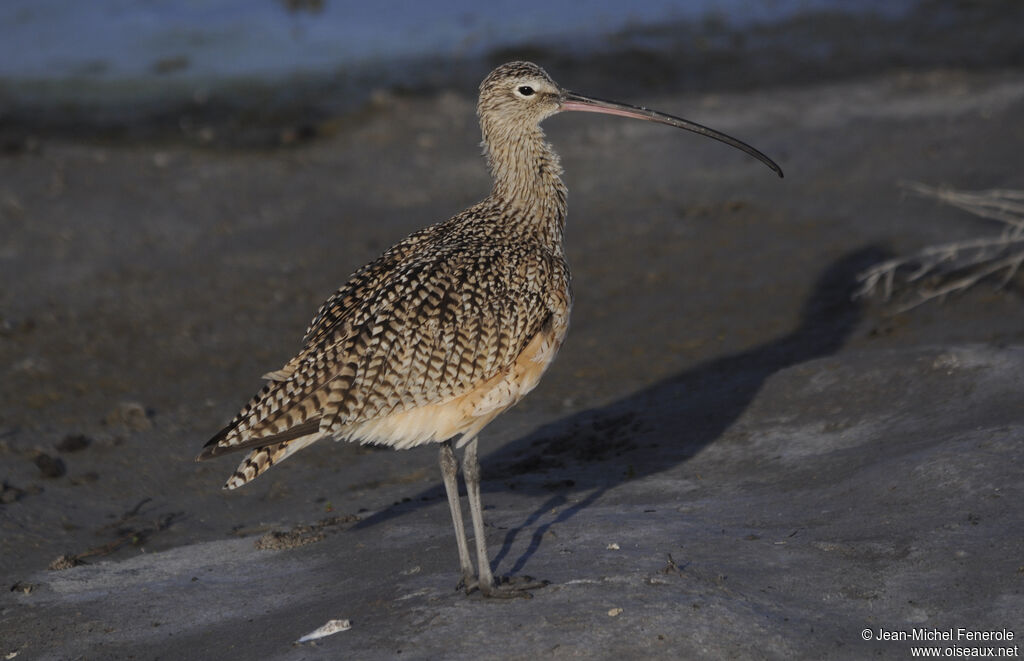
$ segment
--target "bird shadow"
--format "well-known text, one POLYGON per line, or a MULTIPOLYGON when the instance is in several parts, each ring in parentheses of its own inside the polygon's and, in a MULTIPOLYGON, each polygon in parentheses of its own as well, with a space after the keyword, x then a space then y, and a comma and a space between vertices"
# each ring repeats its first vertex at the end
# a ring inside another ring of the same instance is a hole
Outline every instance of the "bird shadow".
MULTIPOLYGON (((788 367, 835 353, 841 348, 863 317, 862 306, 852 299, 858 273, 887 257, 885 251, 873 245, 844 254, 828 266, 819 276, 801 311, 798 324, 791 332, 753 348, 700 363, 609 404, 577 412, 543 426, 481 459, 485 491, 511 490, 531 494, 550 494, 521 524, 506 531, 502 546, 491 562, 495 568, 507 558, 517 537, 537 524, 545 514, 556 511, 556 517, 533 529, 529 544, 507 573, 513 575, 522 570, 540 547, 546 532, 554 525, 572 518, 618 484, 672 469, 692 457, 720 437, 742 415, 770 376, 788 367), (570 496, 586 492, 586 497, 572 503, 570 496), (636 439, 644 434, 644 446, 636 439)), ((440 484, 362 520, 356 527, 366 527, 382 523, 445 496, 440 484)))

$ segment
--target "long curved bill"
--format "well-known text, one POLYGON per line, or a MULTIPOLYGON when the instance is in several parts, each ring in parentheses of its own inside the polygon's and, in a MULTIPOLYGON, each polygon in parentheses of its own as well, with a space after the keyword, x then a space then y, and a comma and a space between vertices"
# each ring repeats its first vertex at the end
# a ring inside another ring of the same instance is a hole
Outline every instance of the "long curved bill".
POLYGON ((660 123, 694 132, 717 140, 743 151, 764 163, 780 177, 784 176, 780 167, 763 153, 747 144, 730 136, 691 121, 641 107, 581 95, 574 92, 564 91, 559 110, 566 111, 576 111, 608 114, 660 123))

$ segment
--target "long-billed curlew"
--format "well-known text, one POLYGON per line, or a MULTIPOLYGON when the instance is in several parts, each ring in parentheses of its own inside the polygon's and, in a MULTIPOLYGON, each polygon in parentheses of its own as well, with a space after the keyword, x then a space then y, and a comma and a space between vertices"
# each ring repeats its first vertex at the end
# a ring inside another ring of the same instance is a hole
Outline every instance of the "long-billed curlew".
POLYGON ((206 444, 198 461, 245 449, 249 453, 225 485, 226 490, 242 486, 295 452, 320 439, 355 440, 402 449, 439 442, 441 470, 454 525, 464 587, 467 593, 477 587, 484 596, 523 594, 522 587, 494 581, 487 551, 481 503, 477 435, 489 422, 532 390, 552 361, 567 332, 572 294, 562 240, 567 208, 559 158, 545 139, 539 122, 561 111, 598 112, 658 122, 714 138, 755 156, 782 177, 782 170, 761 152, 733 138, 691 122, 643 108, 592 98, 562 89, 538 65, 512 61, 497 68, 481 83, 478 107, 484 153, 495 184, 488 198, 449 219, 414 233, 359 270, 322 305, 307 330, 302 351, 282 368, 264 375, 268 382, 231 422, 206 444), (465 448, 462 464, 474 530, 478 570, 475 574, 468 549, 457 483, 456 436, 465 448))

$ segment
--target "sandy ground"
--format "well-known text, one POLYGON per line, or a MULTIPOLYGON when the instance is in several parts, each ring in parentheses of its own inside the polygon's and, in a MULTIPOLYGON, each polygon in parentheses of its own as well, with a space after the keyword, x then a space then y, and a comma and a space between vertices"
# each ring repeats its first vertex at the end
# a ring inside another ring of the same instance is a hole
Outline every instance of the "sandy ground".
POLYGON ((901 191, 901 180, 968 188, 1024 188, 1024 79, 1019 71, 935 69, 751 91, 631 99, 703 122, 747 140, 781 162, 786 180, 721 144, 658 126, 592 116, 555 117, 545 125, 565 164, 571 206, 567 244, 578 293, 568 342, 538 391, 487 429, 482 445, 490 549, 497 574, 526 574, 552 581, 528 600, 490 602, 455 591, 458 560, 433 448, 398 453, 324 442, 298 454, 239 492, 220 491, 235 459, 193 464, 198 449, 294 350, 315 307, 354 269, 409 232, 454 213, 487 193, 470 89, 421 98, 381 97, 372 109, 335 125, 332 136, 286 150, 203 150, 172 142, 120 145, 41 139, 0 158, 0 532, 0 651, 7 659, 774 658, 909 658, 911 642, 862 640, 862 630, 1000 630, 1024 637, 1024 417, 1024 328, 1019 281, 1000 291, 982 285, 945 303, 898 314, 878 300, 850 301, 856 273, 877 260, 936 242, 997 231, 981 220, 901 191), (350 619, 351 629, 309 644, 294 641, 332 619, 350 619), (85 564, 48 570, 63 554, 85 564))

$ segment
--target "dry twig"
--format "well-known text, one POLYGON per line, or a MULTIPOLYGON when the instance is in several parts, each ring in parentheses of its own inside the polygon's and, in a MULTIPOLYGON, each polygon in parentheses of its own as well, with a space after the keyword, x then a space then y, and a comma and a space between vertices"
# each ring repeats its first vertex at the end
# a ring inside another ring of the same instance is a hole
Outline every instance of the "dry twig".
POLYGON ((912 285, 913 300, 898 310, 905 311, 935 299, 943 299, 949 294, 966 290, 982 280, 1003 272, 997 288, 1005 286, 1016 274, 1024 261, 1024 191, 1000 189, 981 191, 961 191, 931 187, 911 181, 903 186, 921 195, 935 198, 984 218, 1003 223, 1001 235, 930 246, 912 255, 887 260, 857 275, 861 285, 854 297, 870 296, 880 291, 886 300, 891 299, 895 291, 905 285, 912 285), (898 279, 899 272, 911 270, 898 279), (938 279, 938 284, 931 284, 931 279, 938 279))

